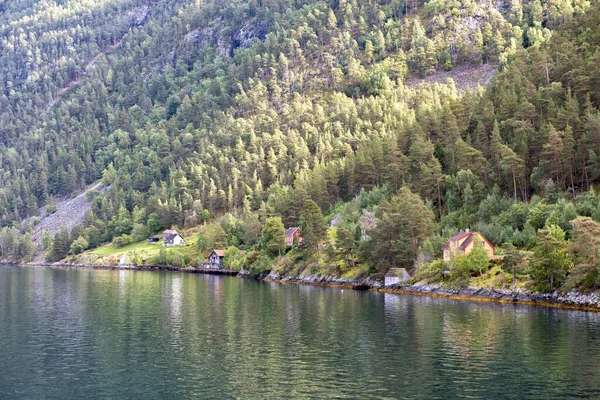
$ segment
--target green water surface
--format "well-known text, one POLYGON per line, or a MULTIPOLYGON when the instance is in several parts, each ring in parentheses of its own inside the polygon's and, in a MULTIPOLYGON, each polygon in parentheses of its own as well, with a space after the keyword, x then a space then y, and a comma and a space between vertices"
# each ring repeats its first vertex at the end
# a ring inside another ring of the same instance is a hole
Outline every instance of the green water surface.
POLYGON ((472 398, 495 399, 533 399, 600 398, 600 314, 536 307, 492 304, 262 282, 235 278, 176 273, 0 267, 0 399, 201 399, 326 398, 435 399, 472 398))

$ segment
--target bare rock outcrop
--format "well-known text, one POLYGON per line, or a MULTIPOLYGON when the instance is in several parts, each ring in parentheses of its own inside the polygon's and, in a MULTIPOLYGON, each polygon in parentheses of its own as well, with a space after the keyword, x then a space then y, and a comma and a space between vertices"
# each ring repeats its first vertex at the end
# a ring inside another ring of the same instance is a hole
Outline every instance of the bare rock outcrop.
POLYGON ((92 201, 87 198, 87 191, 92 190, 102 192, 108 189, 104 184, 98 183, 87 188, 87 190, 72 198, 57 199, 57 211, 46 217, 45 207, 39 210, 40 221, 34 228, 31 234, 35 249, 35 254, 34 261, 40 262, 44 260, 44 252, 42 244, 42 238, 46 230, 52 236, 60 230, 63 226, 69 230, 84 223, 86 213, 91 209, 92 201))

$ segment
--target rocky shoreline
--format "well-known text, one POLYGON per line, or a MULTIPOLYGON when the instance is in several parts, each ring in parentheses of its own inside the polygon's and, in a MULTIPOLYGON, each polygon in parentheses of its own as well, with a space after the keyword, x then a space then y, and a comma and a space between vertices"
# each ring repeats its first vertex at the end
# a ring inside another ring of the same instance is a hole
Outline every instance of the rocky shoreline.
POLYGON ((273 282, 359 290, 369 290, 387 293, 416 295, 483 302, 492 302, 508 304, 518 304, 584 310, 600 312, 600 294, 596 292, 590 293, 582 293, 574 291, 566 293, 557 292, 547 293, 530 292, 522 289, 503 289, 451 288, 438 284, 430 284, 418 283, 410 285, 393 285, 385 286, 379 281, 370 278, 354 281, 328 276, 311 275, 304 277, 290 277, 273 273, 256 275, 244 270, 240 271, 171 266, 96 265, 86 264, 58 263, 21 263, 2 260, 0 265, 7 265, 27 267, 40 266, 54 268, 77 268, 111 270, 164 271, 226 275, 259 280, 267 282, 273 282))
MULTIPOLYGON (((596 292, 592 293, 582 293, 574 291, 566 293, 557 292, 547 293, 532 292, 520 289, 479 289, 470 287, 453 289, 439 284, 430 284, 418 283, 410 285, 393 285, 385 286, 381 282, 371 279, 365 279, 357 281, 352 281, 331 277, 325 277, 313 275, 306 277, 289 277, 271 273, 256 278, 264 281, 330 287, 346 288, 358 290, 369 290, 387 293, 415 295, 454 299, 483 302, 492 302, 508 304, 518 304, 593 311, 600 312, 600 294, 596 292)), ((241 276, 249 274, 241 272, 241 276)))

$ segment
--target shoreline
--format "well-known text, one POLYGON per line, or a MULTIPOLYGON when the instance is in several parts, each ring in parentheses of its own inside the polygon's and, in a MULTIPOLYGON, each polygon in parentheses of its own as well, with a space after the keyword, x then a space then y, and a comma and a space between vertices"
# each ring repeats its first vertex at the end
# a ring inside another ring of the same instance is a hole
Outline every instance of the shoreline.
POLYGON ((62 269, 126 270, 131 271, 165 271, 228 276, 285 284, 292 284, 341 289, 361 290, 402 295, 424 296, 474 302, 522 305, 596 312, 600 312, 600 295, 594 293, 586 294, 577 292, 561 293, 556 292, 544 294, 519 290, 503 289, 482 289, 470 288, 450 289, 440 285, 416 284, 404 286, 398 285, 385 286, 379 282, 368 278, 360 281, 351 281, 329 277, 311 276, 303 278, 289 277, 274 274, 260 275, 256 276, 246 271, 225 270, 201 268, 156 265, 152 266, 110 265, 77 264, 65 263, 33 263, 11 262, 3 260, 0 265, 24 267, 44 267, 62 269))

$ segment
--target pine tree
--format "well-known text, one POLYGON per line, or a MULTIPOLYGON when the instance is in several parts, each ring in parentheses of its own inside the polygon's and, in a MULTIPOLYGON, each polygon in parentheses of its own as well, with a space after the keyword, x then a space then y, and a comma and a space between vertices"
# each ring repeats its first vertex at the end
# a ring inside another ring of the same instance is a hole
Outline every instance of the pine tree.
POLYGON ((317 204, 310 199, 305 201, 300 214, 300 226, 303 238, 302 247, 311 255, 319 251, 320 242, 326 238, 327 227, 323 216, 317 204))

